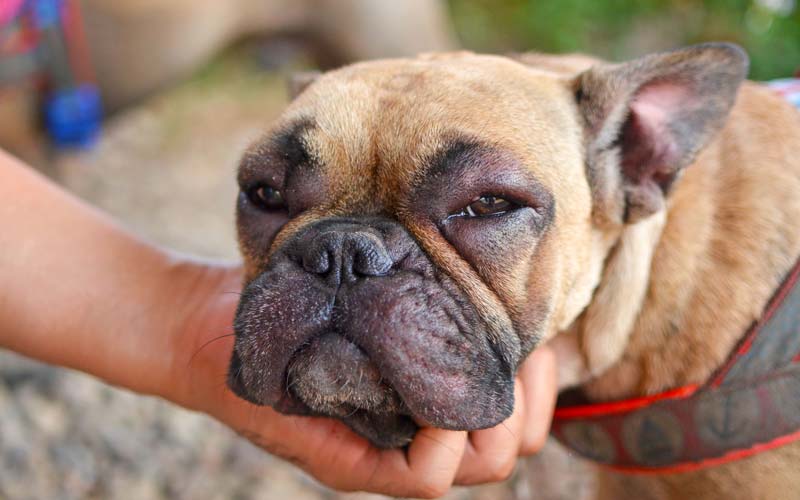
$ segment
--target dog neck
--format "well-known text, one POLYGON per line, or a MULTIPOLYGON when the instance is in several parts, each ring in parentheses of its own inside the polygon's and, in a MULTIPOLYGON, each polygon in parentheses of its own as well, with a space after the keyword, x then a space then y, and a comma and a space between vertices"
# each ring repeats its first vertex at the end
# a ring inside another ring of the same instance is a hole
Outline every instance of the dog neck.
POLYGON ((556 351, 560 360, 559 367, 559 381, 561 389, 582 384, 603 373, 621 358, 626 348, 636 319, 641 309, 648 286, 652 257, 667 218, 663 212, 637 224, 624 228, 605 259, 590 301, 582 312, 567 329, 555 337, 550 344, 556 351), (625 293, 618 292, 624 289, 625 293))
POLYGON ((678 386, 704 382, 728 358, 749 325, 760 316, 764 306, 800 253, 800 206, 796 194, 800 188, 800 165, 793 159, 800 141, 796 128, 788 127, 783 146, 775 147, 775 141, 750 124, 758 124, 753 115, 766 105, 780 118, 792 119, 784 103, 764 90, 751 85, 745 85, 727 127, 686 172, 673 193, 665 212, 625 228, 606 260, 602 276, 587 307, 568 329, 550 341, 560 358, 560 385, 581 385, 592 400, 610 400, 653 394, 678 386), (750 158, 771 158, 762 170, 753 169, 750 158))

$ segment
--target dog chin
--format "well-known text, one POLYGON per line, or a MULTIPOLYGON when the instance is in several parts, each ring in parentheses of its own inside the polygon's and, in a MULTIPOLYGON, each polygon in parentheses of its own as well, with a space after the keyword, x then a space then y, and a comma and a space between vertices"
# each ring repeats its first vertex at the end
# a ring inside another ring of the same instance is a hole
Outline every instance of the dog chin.
POLYGON ((417 428, 407 408, 396 391, 384 380, 375 364, 371 362, 362 350, 339 333, 331 332, 314 338, 293 357, 287 372, 287 386, 291 395, 308 407, 310 413, 338 418, 356 432, 378 446, 384 448, 402 447, 409 443, 415 435, 417 428))

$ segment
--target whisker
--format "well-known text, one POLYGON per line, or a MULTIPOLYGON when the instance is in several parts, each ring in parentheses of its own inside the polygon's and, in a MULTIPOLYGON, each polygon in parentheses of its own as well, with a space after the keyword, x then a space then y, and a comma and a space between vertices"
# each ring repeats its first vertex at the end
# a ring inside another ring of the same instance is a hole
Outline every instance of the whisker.
POLYGON ((290 391, 292 387, 294 387, 298 382, 296 377, 293 377, 294 365, 290 365, 286 372, 286 379, 284 385, 284 393, 287 398, 292 398, 292 395, 290 391))
POLYGON ((209 345, 214 342, 228 337, 235 336, 235 332, 219 336, 208 341, 202 345, 197 350, 191 357, 187 364, 189 367, 195 358, 203 349, 209 345))
POLYGON ((359 409, 358 407, 354 407, 353 411, 341 418, 347 418, 351 417, 357 413, 359 409))
POLYGON ((253 423, 256 419, 256 417, 257 407, 253 406, 252 405, 248 411, 248 427, 252 429, 253 423))
POLYGON ((504 423, 506 422, 501 422, 501 424, 511 436, 517 439, 517 435, 504 423))
POLYGON ((291 389, 297 385, 298 381, 296 379, 290 383, 288 383, 287 382, 285 391, 287 396, 291 396, 290 391, 289 393, 290 389, 291 389))
POLYGON ((456 451, 451 447, 447 445, 440 440, 426 434, 424 434, 419 437, 424 437, 431 440, 445 448, 455 455, 456 451))

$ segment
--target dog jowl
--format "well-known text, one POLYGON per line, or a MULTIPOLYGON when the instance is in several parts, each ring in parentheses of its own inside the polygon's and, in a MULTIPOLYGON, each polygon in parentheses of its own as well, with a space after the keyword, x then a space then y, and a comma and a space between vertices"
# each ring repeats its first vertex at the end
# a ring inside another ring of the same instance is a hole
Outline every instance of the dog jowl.
POLYGON ((744 75, 745 59, 738 49, 725 45, 708 45, 653 56, 624 65, 603 65, 575 73, 535 68, 507 58, 460 53, 356 64, 319 77, 296 98, 270 132, 246 152, 239 171, 238 232, 248 276, 235 321, 236 340, 228 383, 240 397, 288 413, 334 415, 377 445, 390 448, 410 442, 419 424, 466 431, 495 426, 513 411, 513 381, 517 366, 535 346, 570 326, 590 302, 608 256, 626 226, 636 224, 660 210, 681 170, 721 125, 744 75))

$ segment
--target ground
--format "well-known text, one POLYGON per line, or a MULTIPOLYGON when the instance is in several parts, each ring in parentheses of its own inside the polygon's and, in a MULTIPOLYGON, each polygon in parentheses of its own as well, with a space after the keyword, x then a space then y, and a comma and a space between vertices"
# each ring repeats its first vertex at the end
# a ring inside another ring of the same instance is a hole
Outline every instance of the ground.
MULTIPOLYGON (((269 499, 318 500, 382 498, 364 494, 338 494, 325 488, 294 467, 267 454, 208 417, 178 408, 156 398, 144 397, 114 388, 82 374, 40 364, 0 351, 0 498, 23 499, 59 498, 170 499, 269 499)), ((207 67, 192 79, 110 119, 96 148, 82 153, 58 153, 44 170, 73 192, 110 213, 130 229, 159 244, 203 257, 238 259, 233 227, 236 163, 241 152, 285 106, 284 74, 257 70, 248 54, 233 54, 207 67)), ((574 499, 583 496, 589 486, 587 468, 551 442, 541 455, 520 465, 513 478, 503 484, 451 491, 447 499, 493 500, 510 499, 574 499)))

